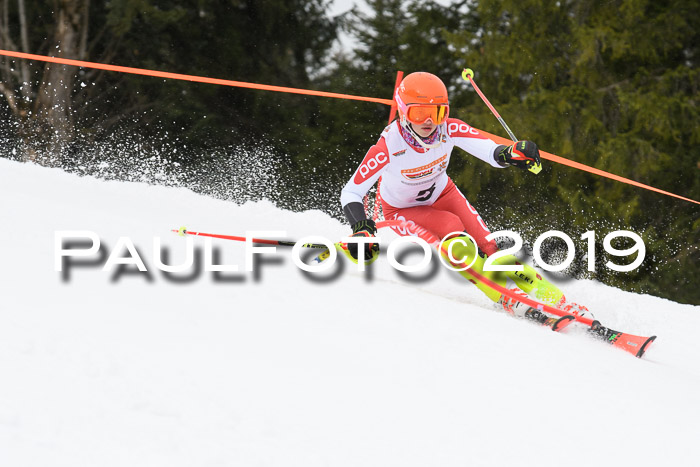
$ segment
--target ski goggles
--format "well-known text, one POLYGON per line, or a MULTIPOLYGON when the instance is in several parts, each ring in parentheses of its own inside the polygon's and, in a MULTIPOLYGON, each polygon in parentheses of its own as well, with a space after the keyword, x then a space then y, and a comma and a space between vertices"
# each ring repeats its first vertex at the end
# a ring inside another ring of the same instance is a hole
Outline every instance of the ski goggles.
POLYGON ((434 124, 440 125, 446 120, 449 114, 449 105, 423 104, 413 104, 407 106, 407 110, 405 113, 407 119, 414 124, 422 124, 430 118, 434 124))
POLYGON ((447 119, 449 112, 449 104, 405 104, 399 95, 399 91, 397 88, 395 95, 395 100, 399 110, 412 124, 421 124, 430 119, 437 125, 441 124, 447 119))

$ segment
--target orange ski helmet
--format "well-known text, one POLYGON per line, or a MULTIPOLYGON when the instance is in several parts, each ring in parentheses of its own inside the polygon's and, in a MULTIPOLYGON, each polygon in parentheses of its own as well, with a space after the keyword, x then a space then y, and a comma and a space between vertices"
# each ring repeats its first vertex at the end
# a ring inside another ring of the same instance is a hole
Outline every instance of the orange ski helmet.
POLYGON ((444 84, 436 75, 425 72, 415 72, 406 76, 397 89, 394 97, 399 113, 401 123, 408 121, 415 124, 422 124, 430 118, 434 123, 439 125, 447 119, 449 112, 448 92, 444 84))

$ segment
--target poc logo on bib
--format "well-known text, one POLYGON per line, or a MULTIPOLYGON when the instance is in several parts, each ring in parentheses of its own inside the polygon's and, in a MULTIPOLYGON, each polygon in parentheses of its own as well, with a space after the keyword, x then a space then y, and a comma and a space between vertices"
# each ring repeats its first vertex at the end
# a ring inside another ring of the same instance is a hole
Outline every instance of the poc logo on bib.
POLYGON ((448 134, 453 135, 456 133, 466 134, 479 135, 479 132, 465 123, 459 123, 453 122, 448 125, 448 134))
POLYGON ((358 170, 357 174, 355 178, 355 183, 359 184, 375 173, 379 169, 388 162, 388 158, 387 154, 383 152, 380 152, 373 156, 368 155, 360 166, 358 170))

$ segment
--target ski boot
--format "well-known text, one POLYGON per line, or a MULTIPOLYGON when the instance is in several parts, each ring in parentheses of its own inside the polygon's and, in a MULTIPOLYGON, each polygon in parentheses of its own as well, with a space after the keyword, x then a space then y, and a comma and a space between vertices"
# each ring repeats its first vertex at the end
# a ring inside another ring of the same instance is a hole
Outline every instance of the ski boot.
MULTIPOLYGON (((551 317, 542 312, 531 307, 526 304, 511 298, 505 295, 500 298, 499 302, 503 307, 505 311, 512 315, 525 318, 551 328, 554 331, 559 331, 572 323, 576 318, 572 315, 568 315, 560 317, 551 317)), ((516 288, 509 289, 522 297, 527 297, 527 294, 516 288)))
POLYGON ((563 296, 562 299, 556 307, 563 311, 576 317, 584 317, 595 321, 595 317, 586 306, 580 305, 574 302, 566 302, 563 296))
POLYGON ((613 330, 604 326, 598 321, 595 319, 588 330, 589 334, 598 339, 614 343, 617 339, 622 333, 618 331, 613 330))
POLYGON ((573 322, 575 319, 573 315, 567 315, 560 317, 551 317, 540 311, 530 308, 525 314, 525 318, 537 322, 544 326, 550 327, 553 331, 558 332, 573 322))

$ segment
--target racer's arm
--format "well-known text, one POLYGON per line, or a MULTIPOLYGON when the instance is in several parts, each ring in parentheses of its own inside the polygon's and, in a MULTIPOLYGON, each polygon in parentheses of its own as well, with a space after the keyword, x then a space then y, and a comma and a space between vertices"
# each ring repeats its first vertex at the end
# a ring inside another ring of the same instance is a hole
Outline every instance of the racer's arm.
POLYGON ((512 165, 538 174, 542 167, 538 148, 535 143, 528 141, 518 141, 509 146, 499 144, 484 136, 477 130, 458 119, 448 119, 448 133, 454 140, 456 145, 476 157, 495 167, 502 168, 512 165))
POLYGON ((341 203, 343 211, 347 218, 351 226, 356 224, 361 221, 366 219, 363 201, 364 196, 379 178, 389 162, 389 155, 384 138, 380 138, 377 144, 372 146, 367 153, 358 168, 342 190, 341 193, 341 203))
POLYGON ((503 168, 508 166, 498 159, 498 155, 508 146, 501 145, 493 141, 474 128, 459 119, 449 118, 447 122, 447 128, 448 134, 453 140, 455 145, 477 158, 497 168, 503 168))

